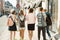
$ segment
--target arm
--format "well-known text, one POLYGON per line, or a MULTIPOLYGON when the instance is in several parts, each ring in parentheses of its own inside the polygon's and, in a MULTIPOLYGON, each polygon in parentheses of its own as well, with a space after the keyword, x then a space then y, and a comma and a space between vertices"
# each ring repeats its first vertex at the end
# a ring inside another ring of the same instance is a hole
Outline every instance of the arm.
POLYGON ((10 19, 11 21, 11 18, 8 18, 7 23, 8 27, 10 22, 11 23, 10 19))
POLYGON ((9 23, 9 19, 8 17, 7 24, 8 26, 9 23))
POLYGON ((18 22, 18 18, 15 16, 17 15, 14 16, 15 22, 18 22))
POLYGON ((26 22, 28 19, 28 15, 26 15, 25 19, 26 17, 26 22))

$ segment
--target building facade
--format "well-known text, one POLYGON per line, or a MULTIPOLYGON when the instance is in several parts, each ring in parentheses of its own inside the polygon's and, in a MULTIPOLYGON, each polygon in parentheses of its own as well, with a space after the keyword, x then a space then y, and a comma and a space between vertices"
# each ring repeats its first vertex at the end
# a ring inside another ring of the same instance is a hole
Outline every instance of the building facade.
POLYGON ((0 0, 0 12, 3 12, 4 8, 5 1, 4 0, 0 0))

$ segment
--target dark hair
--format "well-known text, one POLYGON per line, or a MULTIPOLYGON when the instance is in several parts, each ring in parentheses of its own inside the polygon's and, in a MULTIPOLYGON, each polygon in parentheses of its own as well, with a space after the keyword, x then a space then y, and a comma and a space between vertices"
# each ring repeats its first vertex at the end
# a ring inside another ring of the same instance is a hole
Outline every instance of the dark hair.
POLYGON ((22 9, 20 12, 21 15, 24 15, 24 13, 22 9))
POLYGON ((29 11, 29 13, 33 13, 33 8, 30 8, 29 11))
POLYGON ((41 7, 40 10, 41 12, 43 9, 43 7, 41 7))
POLYGON ((15 10, 11 13, 14 14, 15 14, 15 10))

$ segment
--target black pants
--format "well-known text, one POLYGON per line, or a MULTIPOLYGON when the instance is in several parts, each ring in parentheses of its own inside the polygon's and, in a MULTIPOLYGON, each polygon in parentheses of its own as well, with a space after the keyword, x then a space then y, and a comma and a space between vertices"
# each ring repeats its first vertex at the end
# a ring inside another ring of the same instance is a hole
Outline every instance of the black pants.
POLYGON ((43 40, 46 40, 45 28, 46 27, 38 27, 38 40, 40 40, 40 35, 42 29, 43 40))

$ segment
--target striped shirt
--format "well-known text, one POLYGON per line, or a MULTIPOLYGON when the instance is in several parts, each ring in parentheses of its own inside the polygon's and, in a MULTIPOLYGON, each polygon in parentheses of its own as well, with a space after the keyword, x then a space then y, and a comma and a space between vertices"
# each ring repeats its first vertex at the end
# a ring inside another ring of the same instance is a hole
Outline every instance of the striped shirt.
POLYGON ((46 14, 42 13, 38 13, 37 16, 38 22, 38 26, 42 27, 43 25, 43 27, 46 26, 46 14))

